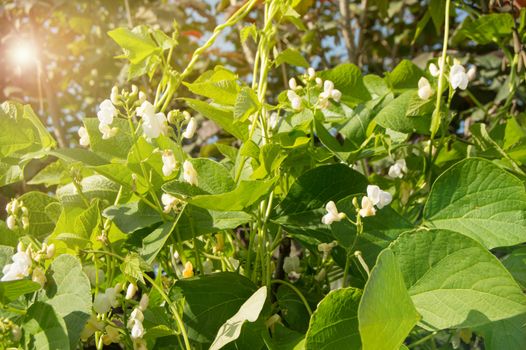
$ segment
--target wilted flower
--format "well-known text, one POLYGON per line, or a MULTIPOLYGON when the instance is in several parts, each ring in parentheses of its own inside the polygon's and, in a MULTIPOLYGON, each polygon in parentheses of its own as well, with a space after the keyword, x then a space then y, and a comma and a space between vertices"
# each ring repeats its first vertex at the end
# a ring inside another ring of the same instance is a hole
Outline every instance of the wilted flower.
POLYGON ((425 77, 421 77, 418 83, 418 96, 423 100, 428 100, 433 94, 433 90, 429 82, 425 77))
POLYGON ((85 127, 80 127, 78 131, 79 139, 79 144, 82 146, 89 146, 90 144, 89 134, 88 133, 85 127))
POLYGON ((449 78, 450 78, 450 82, 454 90, 455 89, 459 88, 464 91, 467 87, 469 80, 468 74, 466 72, 464 67, 458 63, 455 63, 451 68, 449 78))
POLYGON ((191 262, 189 261, 186 262, 182 275, 183 273, 183 278, 187 278, 195 276, 194 275, 193 266, 191 262))
POLYGON ((391 178, 402 178, 405 172, 406 174, 407 172, 407 168, 405 159, 400 159, 395 162, 395 164, 391 165, 389 169, 388 174, 391 178))
POLYGON ((367 196, 371 201, 378 209, 382 209, 385 206, 391 203, 392 199, 392 195, 388 192, 381 190, 378 186, 374 185, 368 185, 367 190, 367 196))
POLYGON ((183 178, 184 180, 192 185, 197 186, 198 184, 197 172, 190 161, 186 160, 183 164, 183 178))
POLYGON ((189 139, 193 137, 196 131, 197 127, 197 123, 194 117, 190 118, 185 131, 183 134, 183 137, 187 139, 189 139))
POLYGON ((345 213, 341 212, 338 212, 337 208, 334 202, 333 201, 329 201, 326 205, 327 214, 322 217, 322 223, 328 225, 332 224, 335 221, 340 221, 346 217, 345 213))
POLYGON ((324 253, 325 254, 329 254, 334 247, 337 246, 337 242, 335 241, 328 243, 321 243, 317 246, 318 250, 319 251, 324 253))
POLYGON ((177 167, 177 163, 174 155, 172 150, 164 150, 162 157, 163 166, 162 169, 163 175, 167 177, 171 175, 176 168, 177 167))
POLYGON ((83 331, 82 329, 81 336, 80 336, 82 340, 86 340, 90 337, 97 331, 99 331, 103 329, 104 324, 103 322, 98 320, 96 315, 95 314, 91 314, 90 318, 85 325, 83 331))

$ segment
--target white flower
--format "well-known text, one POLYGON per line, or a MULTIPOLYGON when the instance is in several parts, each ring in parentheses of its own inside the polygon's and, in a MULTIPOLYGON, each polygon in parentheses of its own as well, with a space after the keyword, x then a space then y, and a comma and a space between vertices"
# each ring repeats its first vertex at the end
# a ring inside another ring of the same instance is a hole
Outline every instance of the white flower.
POLYGON ((396 163, 391 166, 390 167, 388 173, 389 177, 394 178, 402 178, 404 173, 407 173, 407 168, 405 159, 401 159, 394 162, 396 163))
POLYGON ((118 306, 117 293, 116 288, 107 288, 103 293, 99 292, 95 297, 93 304, 93 308, 97 313, 102 314, 107 312, 113 307, 118 306))
POLYGON ((162 113, 157 113, 152 115, 146 114, 142 117, 143 119, 143 125, 142 123, 144 137, 148 139, 153 139, 158 138, 162 133, 162 135, 166 134, 168 128, 166 116, 162 113))
POLYGON ((334 202, 333 201, 329 201, 326 205, 327 214, 322 217, 322 223, 328 225, 332 224, 335 221, 340 221, 346 217, 345 213, 341 212, 342 213, 338 212, 337 208, 334 202))
MULTIPOLYGON (((144 115, 148 115, 150 116, 155 114, 155 107, 148 101, 144 100, 139 107, 136 108, 136 112, 137 116, 142 117, 146 116, 144 115)), ((139 95, 141 99, 141 93, 143 98, 146 96, 141 92, 139 95)))
POLYGON ((105 333, 102 337, 102 342, 103 340, 104 345, 109 345, 113 343, 118 343, 120 339, 120 334, 118 328, 109 325, 105 327, 105 333))
POLYGON ((432 62, 429 66, 429 70, 431 75, 434 77, 438 77, 438 76, 440 73, 440 71, 438 67, 433 63, 432 62))
POLYGON ((301 110, 302 106, 302 101, 300 97, 292 90, 288 90, 287 92, 287 96, 291 104, 291 107, 295 110, 301 110))
POLYGON ((82 146, 89 146, 90 144, 90 140, 89 135, 85 127, 80 127, 78 131, 79 139, 79 144, 82 146))
POLYGON ((32 264, 32 260, 29 252, 19 251, 11 257, 13 263, 5 265, 2 271, 4 275, 0 280, 1 281, 9 281, 22 279, 25 277, 29 276, 30 271, 32 264))
POLYGON ((342 94, 339 90, 335 89, 334 88, 331 92, 331 98, 336 101, 339 102, 341 98, 342 94))
POLYGON ((469 80, 469 78, 463 66, 457 63, 455 63, 451 68, 449 78, 450 78, 450 82, 454 90, 455 89, 459 88, 464 91, 467 87, 469 80))
POLYGON ((362 198, 361 204, 361 208, 359 211, 359 215, 362 217, 366 217, 373 216, 376 214, 376 210, 374 207, 373 203, 369 197, 365 196, 363 197, 362 198))
POLYGON ((46 252, 46 256, 49 260, 50 259, 54 256, 55 252, 55 245, 53 243, 48 246, 47 245, 46 252))
POLYGON ((132 283, 130 283, 127 289, 127 290, 126 294, 125 299, 129 300, 133 298, 138 290, 136 285, 132 283))
POLYGON ((418 83, 418 96, 423 100, 428 100, 433 94, 434 93, 429 82, 425 77, 421 77, 418 83))
POLYGON ((471 81, 475 79, 476 77, 477 71, 477 67, 474 65, 472 65, 468 70, 467 72, 468 80, 471 81))
POLYGON ((164 206, 164 213, 168 213, 174 209, 176 209, 180 201, 175 197, 169 194, 165 193, 161 196, 161 201, 164 206))
POLYGON ((367 190, 367 196, 378 209, 382 209, 385 206, 391 203, 392 199, 392 195, 389 193, 380 189, 378 186, 374 185, 368 185, 367 190))
POLYGON ((300 260, 298 256, 294 256, 290 257, 285 257, 283 267, 284 272, 288 274, 292 272, 297 272, 297 273, 301 272, 300 265, 300 260))
POLYGON ((144 316, 142 312, 139 308, 135 308, 130 315, 130 317, 127 324, 127 327, 130 328, 132 327, 135 321, 138 321, 142 323, 144 319, 144 316))
POLYGON ((144 92, 140 91, 139 90, 138 99, 141 104, 146 101, 146 94, 144 92))
POLYGON ((197 173, 192 164, 190 161, 186 160, 183 164, 183 178, 184 180, 192 185, 197 186, 198 182, 197 173))
POLYGON ((134 321, 133 326, 131 330, 131 338, 134 339, 142 338, 144 334, 144 328, 141 321, 135 320, 134 321))
POLYGON ((147 294, 143 294, 139 302, 139 309, 141 309, 143 311, 147 309, 149 302, 149 298, 147 294))
POLYGON ((315 80, 317 87, 321 88, 323 85, 323 80, 320 78, 318 76, 315 80))
POLYGON ((317 250, 326 254, 330 253, 331 250, 336 246, 337 246, 337 242, 335 241, 328 243, 320 243, 317 248, 319 249, 317 250))
POLYGON ((7 227, 11 230, 15 230, 17 227, 16 221, 16 217, 13 215, 9 215, 6 219, 6 223, 7 227))
POLYGON ((296 80, 294 78, 290 78, 289 82, 288 83, 289 89, 294 90, 296 90, 298 88, 296 80))
POLYGON ((109 138, 113 137, 117 134, 118 130, 119 129, 115 127, 111 127, 110 125, 101 123, 100 125, 99 123, 99 131, 103 134, 102 139, 105 140, 109 139, 109 138))
POLYGON ((336 101, 339 102, 341 98, 341 94, 342 95, 340 91, 334 88, 334 84, 331 80, 326 80, 323 85, 324 90, 319 96, 319 100, 318 102, 321 108, 327 108, 328 106, 328 99, 331 98, 336 101))
POLYGON ((162 169, 163 175, 167 177, 171 175, 176 168, 177 167, 177 163, 172 150, 164 150, 162 157, 163 166, 162 169))
POLYGON ((185 131, 183 134, 183 137, 187 139, 189 139, 193 137, 196 131, 197 127, 197 123, 194 117, 190 118, 185 131))
POLYGON ((310 67, 307 70, 307 74, 310 79, 313 79, 314 78, 316 74, 314 68, 310 67))
POLYGON ((117 115, 118 111, 109 99, 105 99, 99 106, 99 112, 97 112, 97 116, 100 124, 110 125, 113 121, 113 118, 117 115))

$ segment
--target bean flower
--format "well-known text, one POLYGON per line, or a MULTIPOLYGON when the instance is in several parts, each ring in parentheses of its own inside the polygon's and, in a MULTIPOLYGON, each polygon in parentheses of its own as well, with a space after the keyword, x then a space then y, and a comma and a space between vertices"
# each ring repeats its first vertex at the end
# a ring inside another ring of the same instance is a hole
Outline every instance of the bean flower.
POLYGON ((362 217, 366 217, 373 216, 376 214, 376 210, 372 201, 368 196, 363 196, 362 199, 361 204, 361 208, 358 213, 362 217))
POLYGON ((163 175, 167 177, 171 175, 177 167, 177 163, 174 155, 172 150, 164 150, 162 157, 163 166, 162 169, 163 175))
POLYGON ((183 133, 183 137, 187 139, 191 139, 194 135, 196 131, 197 127, 197 123, 195 119, 196 118, 191 117, 187 125, 185 132, 183 133))
POLYGON ((388 192, 381 190, 378 186, 374 185, 369 185, 367 188, 367 196, 378 209, 381 209, 392 202, 392 195, 388 192))
POLYGON ((79 144, 82 146, 86 146, 86 147, 90 145, 90 140, 89 135, 85 127, 80 127, 78 131, 79 139, 79 144))
POLYGON ((300 97, 298 96, 296 92, 292 90, 288 90, 287 92, 287 96, 291 104, 291 106, 294 110, 298 111, 302 109, 302 101, 300 97))
POLYGON ((333 201, 329 201, 326 205, 325 209, 327 210, 327 214, 322 217, 322 223, 327 225, 331 225, 333 222, 337 222, 340 221, 346 217, 345 213, 341 212, 338 212, 338 210, 334 202, 333 201))
POLYGON ((427 100, 431 97, 432 97, 434 92, 429 82, 425 77, 421 77, 419 81, 418 82, 418 96, 423 100, 427 100))
POLYGON ((111 125, 113 122, 114 117, 117 116, 118 111, 117 110, 113 104, 110 99, 105 99, 99 106, 99 111, 97 112, 97 116, 100 124, 111 125))
POLYGON ((114 287, 116 288, 111 287, 106 289, 103 293, 99 292, 95 297, 93 304, 93 308, 96 313, 102 314, 107 312, 113 307, 119 306, 118 305, 117 295, 120 291, 120 287, 114 287))
POLYGON ((0 281, 8 281, 19 280, 29 276, 32 265, 32 260, 30 252, 28 250, 24 251, 21 245, 19 245, 17 253, 13 255, 11 259, 13 263, 5 265, 2 271, 3 272, 3 276, 0 281))
POLYGON ((329 98, 332 98, 334 101, 339 102, 341 98, 341 92, 337 89, 334 88, 334 84, 331 80, 326 80, 323 84, 324 92, 320 93, 318 103, 319 104, 321 108, 327 108, 329 103, 329 98))
POLYGON ((466 89, 469 82, 469 77, 464 67, 458 63, 456 63, 451 67, 449 77, 451 85, 454 89, 461 88, 459 89, 464 90, 466 89))
POLYGON ((192 164, 192 163, 187 160, 183 163, 183 178, 184 180, 192 185, 197 186, 198 184, 197 172, 196 171, 192 164))
POLYGON ((144 101, 136 110, 136 114, 142 118, 143 122, 142 126, 143 130, 143 134, 146 139, 154 139, 158 137, 167 133, 168 127, 167 120, 165 114, 161 112, 159 113, 155 113, 155 107, 148 101, 144 101))
POLYGON ((195 276, 194 275, 193 266, 191 262, 189 261, 187 261, 185 265, 182 273, 183 277, 183 278, 187 278, 195 276))
POLYGON ((400 159, 395 162, 395 164, 391 165, 388 172, 389 177, 394 178, 402 178, 404 174, 408 172, 405 159, 400 159))

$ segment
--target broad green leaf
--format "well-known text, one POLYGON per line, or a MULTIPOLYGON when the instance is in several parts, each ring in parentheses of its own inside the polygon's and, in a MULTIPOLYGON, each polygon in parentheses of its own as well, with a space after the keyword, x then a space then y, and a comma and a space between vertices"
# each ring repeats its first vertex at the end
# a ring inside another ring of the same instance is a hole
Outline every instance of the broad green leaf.
POLYGON ((143 194, 148 191, 148 184, 146 180, 141 176, 135 173, 128 167, 122 164, 108 164, 92 167, 93 170, 99 174, 111 180, 128 189, 138 193, 143 194))
POLYGON ((267 332, 265 332, 262 335, 264 339, 266 347, 270 350, 305 350, 305 335, 301 333, 293 331, 285 327, 279 323, 274 324, 274 331, 271 339, 267 332))
POLYGON ((276 144, 266 144, 261 147, 259 154, 259 161, 260 165, 254 171, 250 178, 253 179, 262 179, 266 177, 271 174, 278 169, 287 156, 280 146, 276 144))
POLYGON ((140 229, 151 226, 163 220, 162 219, 159 213, 155 210, 141 201, 131 202, 124 204, 120 204, 108 207, 104 210, 103 215, 112 220, 123 233, 132 233, 140 229))
POLYGON ((475 327, 516 316, 526 312, 526 297, 519 286, 498 259, 477 242, 470 238, 455 232, 444 230, 422 230, 401 235, 391 246, 399 264, 406 286, 416 308, 422 316, 421 326, 430 329, 463 328, 475 327))
POLYGON ((60 161, 56 161, 51 163, 46 166, 41 170, 26 183, 33 185, 43 185, 47 187, 58 185, 62 183, 67 180, 70 176, 66 169, 65 165, 60 161))
POLYGON ((268 181, 240 181, 239 185, 232 191, 224 193, 212 195, 200 195, 187 199, 189 203, 202 208, 221 211, 240 211, 245 209, 257 202, 264 196, 269 193, 275 182, 273 179, 268 181))
POLYGON ((503 258, 502 263, 517 281, 521 284, 523 288, 526 287, 526 247, 520 247, 513 250, 510 254, 503 258))
POLYGON ((363 350, 374 350, 378 349, 393 350, 398 350, 409 333, 417 323, 420 317, 408 294, 400 268, 391 249, 385 249, 379 256, 376 264, 365 286, 358 310, 359 329, 363 350))
POLYGON ((206 158, 196 158, 192 159, 189 159, 197 173, 198 187, 206 192, 210 194, 218 194, 227 192, 232 190, 236 187, 234 181, 227 168, 222 164, 206 158))
POLYGON ((45 293, 41 293, 40 300, 43 300, 50 304, 59 316, 64 320, 69 338, 69 344, 72 349, 76 348, 81 333, 92 312, 91 309, 92 304, 90 283, 88 278, 84 272, 78 259, 68 254, 64 254, 57 257, 52 263, 46 274, 47 279, 45 293))
POLYGON ((472 158, 461 161, 444 172, 434 183, 424 209, 424 218, 429 226, 456 231, 468 236, 480 242, 489 249, 496 247, 515 245, 526 241, 526 191, 522 181, 485 159, 472 158))
POLYGON ((170 236, 176 223, 172 222, 166 222, 154 230, 149 234, 143 238, 142 248, 140 252, 141 257, 149 264, 152 264, 154 260, 158 253, 159 253, 170 236))
POLYGON ((342 94, 341 101, 350 105, 354 105, 371 99, 371 96, 364 84, 362 75, 360 69, 356 66, 347 62, 346 64, 342 64, 330 70, 324 71, 319 73, 320 77, 325 80, 331 80, 334 84, 336 89, 340 90, 342 94))
POLYGON ((296 292, 286 285, 282 285, 277 289, 276 297, 282 318, 286 323, 290 329, 303 333, 307 331, 309 324, 309 320, 310 318, 309 313, 304 304, 296 292))
POLYGON ((404 59, 394 68, 392 72, 386 73, 386 79, 391 88, 394 92, 401 92, 417 88, 419 79, 423 76, 423 71, 415 65, 415 64, 408 60, 404 59))
POLYGON ((303 67, 305 68, 309 67, 309 63, 303 56, 299 51, 293 48, 288 48, 278 54, 275 60, 275 65, 278 66, 284 63, 295 66, 303 67))
POLYGON ((18 159, 14 159, 15 164, 7 163, 5 157, 0 163, 0 187, 23 180, 24 175, 23 172, 23 166, 18 165, 18 159))
POLYGON ((204 73, 192 83, 183 82, 184 85, 188 87, 189 90, 195 94, 210 98, 215 102, 219 104, 232 106, 236 103, 236 99, 240 90, 240 88, 237 81, 238 79, 237 75, 222 66, 216 66, 213 71, 208 71, 204 73))
POLYGON ((220 211, 208 210, 191 205, 186 205, 175 229, 175 237, 180 241, 194 238, 204 234, 219 232, 228 229, 233 229, 252 220, 252 216, 244 212, 236 211, 220 211))
MULTIPOLYGON (((5 222, 0 220, 0 248, 3 246, 16 247, 20 238, 17 232, 10 230, 7 226, 5 222)), ((0 259, 0 267, 2 266, 1 261, 0 259)))
POLYGON ((137 27, 132 30, 121 27, 108 32, 108 34, 120 47, 124 49, 126 55, 132 63, 136 64, 140 62, 160 49, 156 46, 156 44, 151 37, 147 34, 143 28, 137 27))
POLYGON ((511 318, 489 323, 480 327, 475 328, 475 330, 483 335, 484 339, 484 346, 486 350, 499 350, 503 349, 508 350, 522 350, 526 348, 526 333, 524 328, 526 323, 526 313, 511 318))
POLYGON ((10 302, 15 300, 20 296, 34 292, 41 288, 40 284, 27 279, 21 279, 23 280, 4 281, 0 282, 0 303, 6 305, 10 302))
POLYGON ((83 121, 89 135, 91 150, 99 156, 109 160, 114 159, 112 158, 126 159, 129 151, 133 144, 133 138, 128 121, 120 118, 115 118, 111 126, 119 129, 116 135, 106 140, 102 139, 102 135, 99 129, 99 122, 98 118, 84 118, 83 121))
POLYGON ((41 192, 33 191, 32 192, 28 192, 18 198, 23 202, 25 207, 28 209, 29 222, 28 233, 33 236, 39 239, 42 239, 52 232, 55 224, 47 214, 45 210, 46 206, 57 201, 53 198, 41 192))
POLYGON ((244 141, 248 139, 248 130, 249 122, 235 122, 233 111, 218 105, 211 105, 210 103, 190 98, 184 98, 189 107, 193 109, 207 118, 213 121, 220 126, 223 130, 241 140, 244 141))
POLYGON ((337 201, 352 194, 361 193, 365 192, 367 186, 367 182, 364 176, 349 167, 342 164, 333 164, 331 165, 323 165, 308 171, 303 174, 294 182, 286 196, 283 200, 278 210, 278 215, 287 215, 296 214, 324 207, 327 202, 331 201, 337 201))
POLYGON ((257 289, 253 282, 237 273, 221 272, 189 279, 178 280, 175 285, 173 292, 182 294, 185 299, 184 320, 187 327, 190 339, 202 343, 211 343, 214 339, 220 328, 228 319, 235 315, 241 306, 257 289))
POLYGON ((68 148, 66 149, 59 149, 47 152, 48 154, 69 162, 81 162, 86 165, 95 166, 107 164, 107 160, 101 157, 92 151, 80 148, 68 148))
POLYGON ((257 96, 251 88, 247 87, 243 87, 239 92, 236 99, 234 107, 234 118, 243 121, 247 120, 249 116, 253 114, 259 110, 259 102, 257 96))
POLYGON ((143 258, 139 254, 132 252, 127 254, 123 262, 121 263, 120 268, 123 273, 127 278, 131 278, 134 281, 139 281, 145 283, 144 277, 143 276, 143 272, 151 271, 152 269, 151 265, 145 262, 143 258))
POLYGON ((305 341, 305 349, 309 350, 340 349, 361 349, 361 344, 360 335, 358 331, 358 307, 362 294, 361 290, 353 288, 346 288, 332 291, 320 302, 316 310, 311 317, 309 328, 306 334, 305 341))
POLYGON ((429 127, 431 120, 430 115, 424 116, 412 117, 406 116, 411 102, 417 94, 416 90, 412 89, 406 91, 386 105, 376 116, 374 120, 382 127, 394 130, 403 133, 409 133, 418 132, 424 134, 428 133, 429 127))
POLYGON ((267 287, 263 286, 255 292, 242 304, 237 313, 226 321, 220 328, 217 333, 216 337, 211 345, 210 350, 218 350, 222 348, 227 344, 239 338, 243 324, 247 321, 250 322, 255 322, 258 318, 265 304, 267 296, 267 287))
POLYGON ((100 231, 101 217, 100 218, 99 202, 96 198, 92 203, 89 208, 82 212, 75 220, 75 229, 74 233, 88 242, 92 237, 96 237, 100 231))
POLYGON ((465 21, 462 26, 460 33, 480 44, 484 45, 493 42, 500 44, 506 37, 510 37, 513 29, 515 21, 511 14, 507 13, 492 13, 490 14, 483 15, 473 20, 470 19, 465 21))
MULTIPOLYGON (((119 185, 100 175, 94 175, 82 179, 80 186, 82 193, 88 202, 97 198, 104 201, 105 200, 112 204, 119 190, 119 185)), ((56 194, 57 198, 61 201, 64 206, 71 206, 84 207, 84 202, 82 197, 78 192, 74 184, 71 183, 57 188, 56 194)))
POLYGON ((444 22, 445 14, 445 4, 443 1, 439 0, 431 0, 429 4, 428 12, 429 12, 437 33, 439 34, 441 33, 441 29, 444 22))
POLYGON ((38 300, 37 302, 30 306, 24 318, 22 327, 29 338, 29 345, 31 349, 45 350, 70 349, 70 342, 68 338, 68 330, 62 317, 52 306, 38 300))

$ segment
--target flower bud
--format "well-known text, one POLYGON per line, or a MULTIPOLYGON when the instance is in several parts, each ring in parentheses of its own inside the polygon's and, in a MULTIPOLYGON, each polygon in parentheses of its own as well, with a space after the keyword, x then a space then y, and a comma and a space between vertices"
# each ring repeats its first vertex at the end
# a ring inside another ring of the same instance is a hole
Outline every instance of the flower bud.
POLYGON ((126 294, 125 299, 129 300, 133 298, 135 295, 137 291, 137 287, 135 284, 131 283, 130 283, 127 289, 127 290, 126 294))
POLYGON ((22 220, 22 226, 25 231, 29 226, 29 220, 28 216, 22 216, 21 222, 22 220))
POLYGON ((131 87, 131 96, 136 96, 138 93, 138 88, 134 83, 131 87))
POLYGON ((15 230, 17 227, 16 220, 15 216, 11 215, 9 215, 6 220, 6 224, 9 229, 11 230, 15 230))
POLYGON ((53 243, 48 246, 47 245, 46 252, 46 257, 49 259, 53 258, 53 257, 55 254, 55 249, 56 249, 54 244, 53 243))
POLYGON ((38 267, 33 269, 32 277, 32 281, 40 284, 41 287, 45 287, 44 286, 46 282, 46 278, 44 272, 41 268, 38 267))
POLYGON ((138 99, 140 104, 141 104, 146 101, 147 97, 146 94, 141 91, 140 91, 138 95, 138 99))
POLYGON ((307 70, 307 72, 309 79, 313 79, 314 78, 316 74, 314 68, 310 67, 307 70))
POLYGON ((147 309, 149 302, 149 298, 147 294, 143 294, 141 297, 139 304, 139 309, 143 311, 147 309))
POLYGON ((193 267, 192 263, 189 261, 187 261, 185 265, 185 267, 183 271, 183 278, 187 278, 192 277, 194 276, 193 267))
POLYGON ((197 123, 194 117, 190 118, 186 129, 183 135, 184 138, 189 139, 193 137, 197 128, 197 123))
POLYGON ((115 105, 117 105, 119 102, 119 93, 118 88, 117 86, 113 86, 111 91, 110 98, 111 102, 115 105))
POLYGON ((289 82, 288 83, 290 89, 292 90, 296 90, 297 88, 297 83, 295 79, 294 78, 290 78, 289 82))

